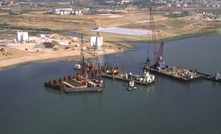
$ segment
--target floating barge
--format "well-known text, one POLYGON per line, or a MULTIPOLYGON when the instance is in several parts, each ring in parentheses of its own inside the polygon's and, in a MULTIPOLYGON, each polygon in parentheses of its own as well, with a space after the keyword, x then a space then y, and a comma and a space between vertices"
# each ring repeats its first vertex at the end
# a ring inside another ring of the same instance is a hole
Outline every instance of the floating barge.
MULTIPOLYGON (((154 82, 155 80, 155 76, 150 74, 149 75, 149 71, 145 71, 143 75, 138 75, 130 73, 131 74, 123 74, 119 73, 119 69, 120 69, 118 66, 114 67, 107 64, 106 63, 102 66, 94 66, 94 65, 89 63, 85 63, 87 66, 87 72, 89 77, 91 77, 98 76, 98 72, 101 72, 101 77, 104 77, 112 79, 124 81, 128 82, 133 79, 136 84, 144 85, 148 85, 154 82)), ((78 71, 81 70, 83 62, 79 64, 75 64, 74 69, 74 70, 78 71)))
MULTIPOLYGON (((71 75, 56 79, 47 81, 44 83, 45 87, 47 87, 58 90, 63 91, 64 93, 68 93, 85 92, 102 92, 104 87, 104 84, 102 80, 101 79, 101 75, 100 66, 99 66, 94 70, 89 70, 85 63, 86 62, 82 62, 81 66, 78 67, 80 68, 74 69, 76 72, 76 76, 71 75)), ((84 55, 82 58, 82 61, 84 61, 84 55)))
POLYGON ((144 75, 140 75, 130 74, 132 73, 128 74, 113 74, 103 73, 102 76, 103 77, 114 79, 128 82, 132 80, 134 80, 135 83, 141 85, 148 85, 152 83, 154 83, 155 79, 155 76, 154 75, 150 75, 149 72, 144 72, 144 75))
POLYGON ((202 74, 198 72, 195 70, 190 70, 185 68, 179 67, 172 67, 166 66, 162 68, 158 67, 154 65, 152 66, 144 66, 143 69, 151 72, 165 76, 178 80, 186 82, 199 79, 202 78, 202 74))
POLYGON ((44 84, 44 86, 50 88, 62 91, 65 93, 69 93, 82 92, 102 92, 103 90, 103 82, 99 82, 98 80, 92 80, 88 79, 86 83, 84 83, 84 80, 79 80, 72 75, 68 75, 70 76, 65 76, 61 78, 56 79, 47 81, 44 84))

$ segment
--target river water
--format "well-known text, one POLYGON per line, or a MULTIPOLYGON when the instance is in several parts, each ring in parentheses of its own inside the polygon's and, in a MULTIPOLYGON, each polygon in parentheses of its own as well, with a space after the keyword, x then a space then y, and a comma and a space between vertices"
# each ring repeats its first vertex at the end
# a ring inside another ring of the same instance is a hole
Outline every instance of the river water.
MULTIPOLYGON (((201 80, 185 83, 181 82, 165 77, 156 75, 156 82, 148 86, 141 86, 137 85, 137 90, 130 92, 126 91, 127 85, 123 82, 105 79, 105 89, 103 93, 96 93, 64 94, 58 91, 46 88, 43 85, 44 81, 73 73, 72 68, 75 63, 69 62, 58 62, 54 63, 45 63, 31 64, 3 71, 0 72, 0 134, 24 134, 28 133, 39 134, 59 134, 63 133, 90 134, 141 134, 145 133, 164 134, 170 134, 174 133, 178 134, 221 134, 221 84, 214 82, 205 80, 201 80)), ((211 74, 217 71, 221 72, 221 43, 221 35, 206 36, 187 39, 166 43, 164 49, 164 59, 170 65, 175 65, 198 70, 205 73, 211 74)), ((99 62, 103 62, 107 59, 113 64, 117 64, 121 66, 125 65, 125 71, 140 74, 142 73, 142 67, 147 56, 147 45, 143 44, 136 44, 136 51, 121 53, 99 58, 99 62)))

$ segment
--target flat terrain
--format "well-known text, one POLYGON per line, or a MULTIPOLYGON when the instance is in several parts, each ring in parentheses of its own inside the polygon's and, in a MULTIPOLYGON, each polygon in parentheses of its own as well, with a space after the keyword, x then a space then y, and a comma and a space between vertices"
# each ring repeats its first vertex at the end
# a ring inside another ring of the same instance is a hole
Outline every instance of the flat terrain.
MULTIPOLYGON (((147 12, 136 13, 118 14, 87 15, 73 16, 75 15, 60 15, 44 14, 37 12, 32 13, 17 15, 10 15, 4 13, 0 14, 0 24, 6 24, 13 28, 10 29, 2 30, 0 32, 1 35, 0 40, 7 39, 10 44, 13 39, 16 39, 16 31, 18 30, 29 31, 30 35, 34 35, 42 33, 50 34, 51 32, 36 30, 37 29, 47 29, 52 30, 52 34, 53 33, 59 34, 59 36, 66 36, 64 32, 77 33, 84 33, 84 39, 88 41, 84 45, 89 48, 89 40, 91 36, 96 36, 97 32, 91 30, 101 27, 117 27, 133 29, 138 30, 150 30, 149 17, 149 13, 147 12)), ((19 64, 24 64, 30 62, 60 60, 74 60, 79 59, 81 53, 80 49, 76 50, 69 49, 67 50, 63 47, 59 47, 56 51, 50 50, 46 51, 33 50, 36 44, 32 48, 18 43, 19 47, 13 47, 13 45, 4 47, 5 52, 0 52, 0 68, 4 69, 8 67, 12 67, 19 64), (17 48, 22 47, 19 49, 17 48)), ((202 33, 209 30, 215 30, 220 31, 219 26, 220 28, 220 22, 210 22, 202 21, 199 16, 195 15, 191 15, 180 17, 175 18, 167 15, 158 14, 154 14, 155 28, 158 33, 157 35, 157 39, 163 40, 167 38, 171 38, 182 35, 189 34, 197 34, 202 33)), ((132 46, 126 42, 142 41, 146 42, 151 39, 151 35, 128 35, 109 33, 104 33, 100 32, 99 35, 103 36, 104 42, 104 47, 108 53, 112 53, 121 51, 125 51, 132 48, 132 46)), ((88 58, 93 56, 90 51, 85 51, 85 54, 88 58)), ((74 43, 80 44, 80 39, 74 43)))

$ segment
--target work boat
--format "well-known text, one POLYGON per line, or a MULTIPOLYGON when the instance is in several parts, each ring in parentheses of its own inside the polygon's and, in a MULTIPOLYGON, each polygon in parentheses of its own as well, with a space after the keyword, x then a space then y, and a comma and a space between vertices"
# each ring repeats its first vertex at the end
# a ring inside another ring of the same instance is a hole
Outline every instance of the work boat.
POLYGON ((155 76, 150 74, 149 71, 144 70, 143 78, 143 82, 144 81, 148 83, 151 83, 155 81, 155 76))
POLYGON ((132 91, 132 90, 136 89, 134 80, 132 78, 128 83, 128 88, 127 89, 128 91, 132 91))
POLYGON ((130 79, 134 80, 135 83, 143 85, 148 85, 154 82, 155 80, 155 76, 150 74, 149 71, 144 70, 144 71, 143 75, 138 75, 130 73, 128 74, 128 78, 124 78, 128 81, 132 80, 130 79))

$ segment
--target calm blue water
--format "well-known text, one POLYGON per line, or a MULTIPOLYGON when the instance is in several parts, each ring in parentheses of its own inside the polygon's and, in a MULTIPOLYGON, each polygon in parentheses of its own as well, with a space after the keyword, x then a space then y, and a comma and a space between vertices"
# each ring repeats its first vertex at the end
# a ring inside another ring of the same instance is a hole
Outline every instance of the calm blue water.
MULTIPOLYGON (((46 63, 32 64, 3 71, 0 72, 0 134, 24 134, 28 133, 39 134, 56 134, 67 133, 90 134, 141 134, 145 133, 164 134, 221 134, 221 83, 202 80, 184 83, 164 77, 156 75, 156 82, 149 86, 137 86, 137 90, 130 92, 126 90, 126 84, 123 82, 105 79, 106 86, 103 93, 84 93, 67 95, 57 91, 43 87, 44 81, 72 73, 73 62, 58 62, 56 63, 46 63)), ((221 51, 221 35, 216 36, 211 36, 199 37, 166 43, 164 50, 165 61, 170 65, 176 65, 186 67, 193 69, 195 68, 206 73, 213 73, 221 70, 221 51)), ((125 70, 129 72, 141 74, 143 65, 147 55, 147 46, 142 44, 137 44, 137 50, 108 56, 108 58, 113 64, 117 64, 121 66, 126 65, 125 70)), ((106 57, 100 57, 98 61, 103 62, 106 57)))

